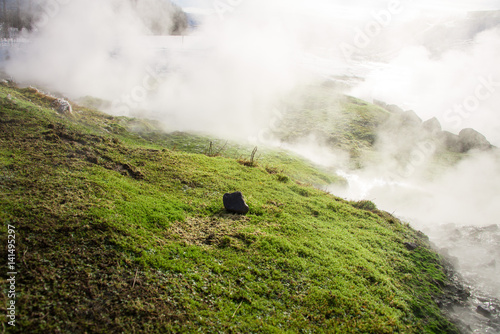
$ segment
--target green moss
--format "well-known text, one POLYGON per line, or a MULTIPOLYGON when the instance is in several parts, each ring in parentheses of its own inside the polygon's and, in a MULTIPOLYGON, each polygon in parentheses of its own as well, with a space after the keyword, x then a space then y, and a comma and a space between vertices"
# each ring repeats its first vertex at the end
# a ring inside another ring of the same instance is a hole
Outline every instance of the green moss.
MULTIPOLYGON (((111 116, 76 106, 75 116, 64 118, 31 97, 32 92, 0 86, 0 216, 5 230, 7 222, 16 226, 18 263, 18 322, 12 333, 83 332, 107 333, 121 332, 176 333, 180 332, 347 333, 431 333, 456 332, 432 300, 443 293, 439 284, 446 281, 439 259, 430 249, 424 237, 387 213, 380 212, 367 203, 359 207, 296 180, 295 173, 309 180, 329 179, 326 173, 282 152, 259 161, 259 167, 251 168, 239 164, 236 156, 209 157, 190 146, 199 142, 201 151, 207 143, 204 138, 183 134, 168 136, 148 128, 132 133, 128 125, 144 122, 111 116), (223 211, 222 198, 224 192, 242 191, 251 210, 247 216, 232 215, 223 211), (407 252, 404 242, 414 242, 420 245, 417 251, 407 252)), ((0 242, 6 245, 6 235, 1 233, 0 242)))

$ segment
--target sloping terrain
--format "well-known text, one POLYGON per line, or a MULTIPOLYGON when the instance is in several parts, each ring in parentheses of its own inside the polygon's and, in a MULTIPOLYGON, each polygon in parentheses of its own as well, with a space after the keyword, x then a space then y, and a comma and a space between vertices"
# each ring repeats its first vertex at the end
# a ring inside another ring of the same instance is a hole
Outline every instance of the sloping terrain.
POLYGON ((338 162, 332 162, 336 167, 344 169, 360 169, 376 165, 381 165, 394 169, 392 174, 403 174, 404 168, 414 160, 415 153, 425 153, 430 163, 420 166, 430 174, 437 170, 451 166, 467 156, 470 151, 475 150, 487 151, 494 148, 483 135, 472 129, 463 129, 458 135, 443 130, 437 118, 423 121, 411 110, 406 111, 394 105, 388 105, 381 101, 376 101, 372 104, 353 97, 336 93, 335 88, 328 84, 323 85, 313 85, 297 90, 287 102, 282 105, 283 112, 273 134, 277 140, 294 145, 311 141, 339 156, 338 162))
MULTIPOLYGON (((240 159, 183 152, 169 136, 151 132, 151 137, 131 131, 124 124, 148 122, 114 117, 74 105, 72 113, 60 114, 51 108, 55 99, 30 88, 21 89, 5 82, 0 88, 0 183, 1 257, 6 259, 7 225, 13 225, 16 232, 16 326, 6 328, 10 333, 102 333, 125 332, 164 333, 194 332, 217 333, 457 333, 455 326, 448 322, 441 309, 451 302, 448 294, 453 287, 447 277, 443 260, 431 250, 427 238, 387 213, 379 211, 371 202, 347 202, 297 180, 293 175, 305 176, 313 168, 291 157, 283 156, 250 164, 245 152, 240 159), (225 212, 222 203, 223 193, 242 190, 250 209, 246 217, 225 212)), ((7 327, 5 316, 8 297, 3 290, 0 320, 7 327)), ((177 140, 187 145, 188 137, 177 134, 177 140)), ((323 172, 317 171, 314 180, 320 179, 323 172)))

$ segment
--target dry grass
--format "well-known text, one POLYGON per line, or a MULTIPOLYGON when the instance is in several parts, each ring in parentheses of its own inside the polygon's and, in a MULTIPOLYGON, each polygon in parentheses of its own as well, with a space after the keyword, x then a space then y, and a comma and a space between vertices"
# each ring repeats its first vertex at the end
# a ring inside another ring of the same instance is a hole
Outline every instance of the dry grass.
POLYGON ((221 245, 226 237, 237 237, 239 232, 243 227, 243 223, 249 221, 249 218, 241 215, 225 214, 221 214, 214 217, 207 217, 189 218, 182 222, 178 222, 169 228, 168 233, 172 238, 183 240, 186 244, 199 246, 206 245, 206 246, 221 245))

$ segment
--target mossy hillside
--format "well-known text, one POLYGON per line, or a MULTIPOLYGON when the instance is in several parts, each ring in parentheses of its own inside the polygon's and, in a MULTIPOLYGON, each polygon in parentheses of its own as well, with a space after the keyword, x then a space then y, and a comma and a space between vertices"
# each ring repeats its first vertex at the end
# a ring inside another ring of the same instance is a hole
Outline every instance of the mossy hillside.
POLYGON ((312 85, 296 92, 293 99, 284 104, 282 118, 275 132, 277 137, 286 142, 297 142, 308 136, 313 136, 318 141, 329 147, 349 152, 353 163, 360 163, 360 157, 373 151, 373 147, 377 139, 377 134, 380 126, 390 118, 391 114, 380 107, 355 98, 336 93, 329 87, 312 85))
MULTIPOLYGON (((18 265, 18 324, 11 332, 27 333, 131 332, 280 333, 339 333, 360 332, 383 333, 452 333, 456 330, 443 316, 436 304, 447 281, 438 257, 429 248, 426 238, 398 220, 367 203, 350 203, 273 171, 282 167, 246 167, 233 159, 171 150, 127 132, 115 134, 105 128, 118 123, 116 119, 97 112, 76 107, 74 116, 62 117, 29 97, 32 92, 9 87, 0 87, 0 197, 2 229, 9 223, 16 226, 18 265), (247 217, 224 213, 221 200, 224 192, 242 190, 251 209, 247 217), (413 252, 405 249, 404 242, 418 243, 420 247, 413 252)), ((2 233, 0 242, 6 245, 6 234, 2 233)), ((2 294, 2 305, 6 305, 6 295, 2 294)))
POLYGON ((259 165, 279 173, 289 175, 299 181, 317 186, 326 186, 336 183, 344 183, 345 181, 330 170, 318 166, 291 152, 282 149, 238 143, 234 141, 221 139, 206 135, 183 132, 177 132, 165 133, 162 124, 148 120, 124 117, 117 117, 113 119, 117 123, 107 128, 112 132, 120 135, 125 142, 132 144, 137 143, 138 138, 142 145, 149 145, 154 143, 154 147, 166 148, 175 151, 202 154, 213 157, 217 156, 242 160, 249 160, 253 150, 257 148, 255 159, 259 165), (128 140, 132 136, 131 141, 128 140))
POLYGON ((289 101, 283 103, 281 119, 274 131, 274 135, 280 140, 287 143, 297 143, 313 141, 318 143, 324 148, 328 148, 334 153, 340 151, 348 153, 348 162, 347 167, 339 162, 338 167, 356 169, 368 168, 372 166, 389 165, 395 163, 403 167, 413 163, 414 155, 425 154, 428 161, 421 169, 427 177, 431 178, 463 159, 468 155, 450 151, 443 143, 440 135, 426 130, 416 121, 408 121, 408 117, 395 111, 391 112, 377 105, 349 96, 337 93, 333 88, 327 85, 313 85, 298 89, 291 97, 289 101), (422 145, 430 143, 436 147, 435 152, 431 152, 426 149, 422 149, 422 145))

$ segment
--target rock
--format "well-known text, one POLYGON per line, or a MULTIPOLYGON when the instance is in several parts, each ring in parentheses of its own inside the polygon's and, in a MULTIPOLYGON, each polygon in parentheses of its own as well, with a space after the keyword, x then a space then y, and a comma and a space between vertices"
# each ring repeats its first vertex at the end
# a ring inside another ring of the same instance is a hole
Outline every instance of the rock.
POLYGON ((409 111, 405 111, 402 115, 403 124, 407 126, 414 126, 414 127, 422 125, 422 120, 414 111, 410 110, 409 111))
POLYGON ((392 113, 399 114, 403 114, 404 112, 404 110, 398 106, 396 105, 386 105, 385 109, 390 112, 392 113))
POLYGON ((382 108, 387 110, 387 104, 385 102, 378 100, 374 99, 373 101, 373 105, 374 104, 382 108))
POLYGON ((483 231, 486 232, 496 232, 500 230, 500 227, 498 225, 494 224, 492 225, 490 225, 482 228, 483 231))
POLYGON ((459 139, 459 136, 447 131, 443 131, 441 136, 443 143, 443 144, 447 150, 458 153, 462 153, 462 146, 459 139))
POLYGON ((388 104, 382 101, 374 99, 372 103, 384 109, 393 114, 397 114, 402 115, 404 112, 404 110, 398 106, 393 104, 388 104))
POLYGON ((492 314, 489 308, 482 305, 478 305, 476 309, 476 312, 480 314, 485 317, 490 318, 492 317, 492 314))
POLYGON ((463 130, 459 133, 459 140, 463 154, 473 149, 484 150, 492 149, 492 145, 487 140, 485 136, 473 129, 468 128, 463 130))
POLYGON ((66 100, 61 98, 59 98, 52 103, 52 108, 54 108, 58 113, 63 114, 72 114, 72 107, 70 103, 66 100))
POLYGON ((224 206, 227 211, 231 213, 242 214, 244 215, 248 213, 249 209, 248 205, 246 204, 242 194, 241 192, 235 192, 233 193, 228 193, 224 194, 223 199, 224 206))
POLYGON ((423 129, 432 134, 440 133, 442 131, 442 127, 440 123, 436 117, 435 117, 425 121, 422 125, 423 129))
POLYGON ((418 248, 418 245, 414 243, 413 243, 408 242, 404 243, 405 247, 410 251, 412 251, 418 248))

